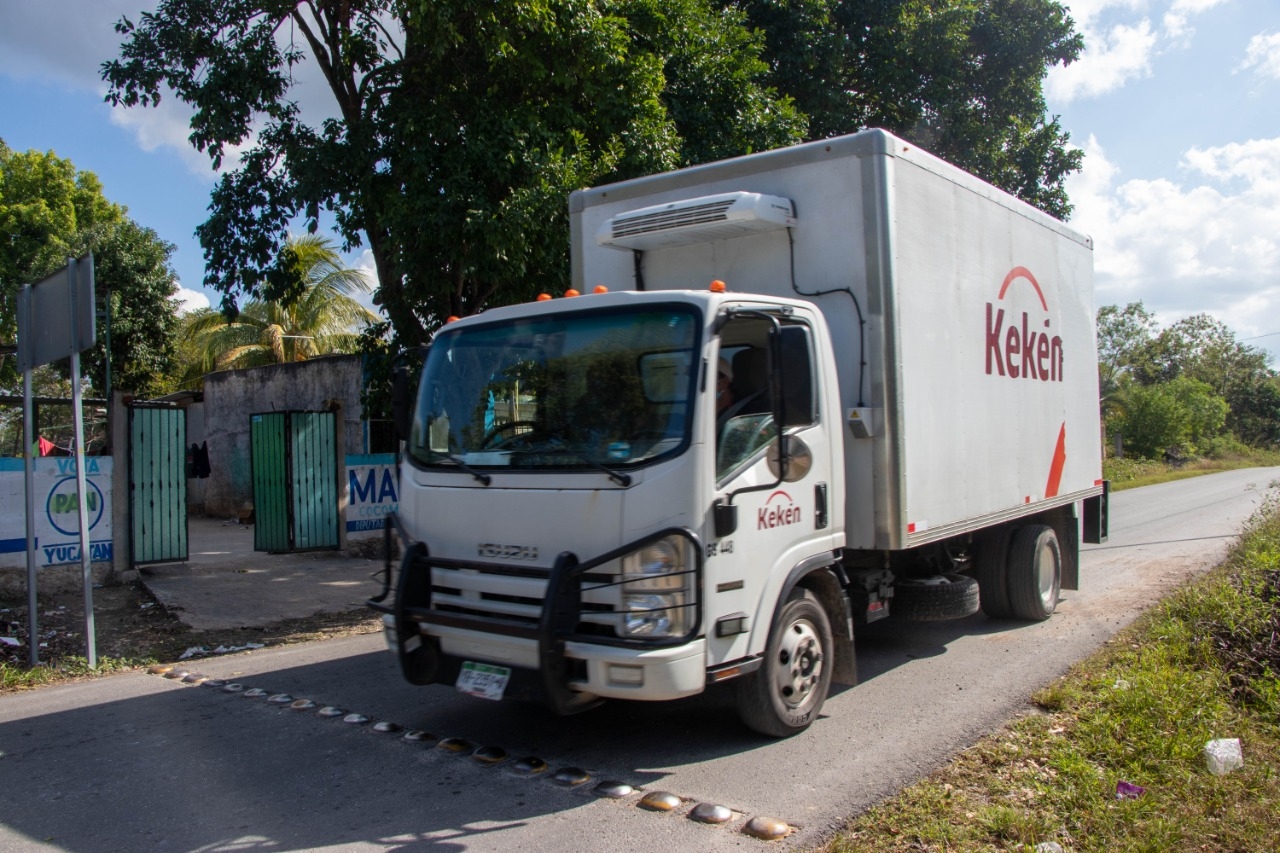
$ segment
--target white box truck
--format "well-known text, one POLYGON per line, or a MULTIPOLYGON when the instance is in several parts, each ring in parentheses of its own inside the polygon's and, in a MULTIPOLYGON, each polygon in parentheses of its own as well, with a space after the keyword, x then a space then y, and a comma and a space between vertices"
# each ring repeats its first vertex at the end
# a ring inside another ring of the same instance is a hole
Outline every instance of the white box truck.
POLYGON ((573 291, 450 322, 433 338, 413 402, 403 395, 398 529, 404 556, 371 606, 383 612, 388 641, 411 683, 447 683, 476 696, 538 698, 567 714, 606 698, 667 701, 731 679, 743 721, 758 732, 786 737, 814 721, 832 682, 855 683, 855 627, 889 616, 919 620, 966 617, 983 607, 990 618, 1048 619, 1063 588, 1076 589, 1079 542, 1104 539, 1107 519, 1099 433, 1091 242, 1062 223, 886 132, 874 130, 577 192, 570 199, 573 291))

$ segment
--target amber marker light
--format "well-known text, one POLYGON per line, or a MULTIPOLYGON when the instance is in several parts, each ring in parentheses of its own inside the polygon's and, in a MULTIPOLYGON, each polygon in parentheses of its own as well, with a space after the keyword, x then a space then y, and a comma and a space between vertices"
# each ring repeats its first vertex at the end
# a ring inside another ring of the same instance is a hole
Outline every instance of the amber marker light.
POLYGON ((547 293, 540 293, 536 298, 537 302, 550 301, 553 297, 547 293))
POLYGON ((726 292, 726 284, 721 280, 712 280, 709 286, 709 290, 714 293, 722 293, 726 292))
POLYGON ((580 296, 580 293, 578 290, 572 288, 565 291, 567 292, 563 295, 567 298, 580 296))
POLYGON ((446 318, 446 324, 454 322, 460 319, 457 315, 452 315, 446 318))
POLYGON ((608 292, 608 288, 602 284, 595 286, 593 292, 597 294, 602 294, 608 292))

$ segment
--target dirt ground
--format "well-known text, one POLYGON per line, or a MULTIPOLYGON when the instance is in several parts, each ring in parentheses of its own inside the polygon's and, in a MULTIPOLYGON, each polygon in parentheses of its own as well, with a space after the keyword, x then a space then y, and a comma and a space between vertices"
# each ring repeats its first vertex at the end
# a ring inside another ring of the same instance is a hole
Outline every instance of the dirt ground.
MULTIPOLYGON (((371 610, 357 610, 289 620, 262 627, 195 631, 184 624, 152 596, 140 580, 110 585, 96 585, 92 592, 97 659, 116 658, 128 663, 177 662, 188 650, 202 647, 206 651, 193 653, 195 658, 214 655, 214 650, 251 646, 270 646, 380 631, 381 622, 371 610)), ((86 655, 83 585, 60 584, 38 594, 37 625, 40 663, 55 667, 86 655)), ((12 591, 0 595, 0 665, 26 667, 30 661, 28 606, 25 594, 12 591)))

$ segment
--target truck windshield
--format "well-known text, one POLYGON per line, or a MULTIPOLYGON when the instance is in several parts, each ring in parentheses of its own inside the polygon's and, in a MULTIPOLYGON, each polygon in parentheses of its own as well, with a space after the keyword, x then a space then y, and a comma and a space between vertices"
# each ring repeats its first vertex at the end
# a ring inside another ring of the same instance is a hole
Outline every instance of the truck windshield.
POLYGON ((421 466, 530 469, 567 468, 624 469, 678 453, 688 446, 699 326, 697 312, 687 306, 669 305, 614 311, 561 314, 445 331, 436 337, 425 365, 408 449, 411 460, 421 466))

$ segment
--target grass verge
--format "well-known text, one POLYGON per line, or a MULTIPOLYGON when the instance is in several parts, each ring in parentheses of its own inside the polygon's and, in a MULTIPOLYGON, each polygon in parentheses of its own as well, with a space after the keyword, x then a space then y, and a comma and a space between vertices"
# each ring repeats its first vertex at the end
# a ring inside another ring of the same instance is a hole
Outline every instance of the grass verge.
POLYGON ((1226 455, 1212 458, 1202 458, 1175 465, 1159 461, 1136 458, 1117 459, 1108 457, 1103 463, 1103 475, 1110 483, 1113 491, 1150 485, 1193 477, 1216 472, 1243 468, 1280 466, 1280 452, 1254 450, 1247 453, 1226 455))
POLYGON ((1280 837, 1280 546, 1280 508, 1273 505, 1255 517, 1223 565, 1174 593, 1071 672, 1033 697, 1038 711, 968 749, 945 768, 857 818, 822 850, 826 853, 862 853, 872 851, 1014 851, 1058 848, 1067 851, 1275 851, 1280 837), (1201 750, 1210 739, 1240 738, 1245 766, 1221 777, 1209 773, 1201 750), (1122 781, 1146 789, 1136 798, 1118 798, 1117 787, 1122 781))

